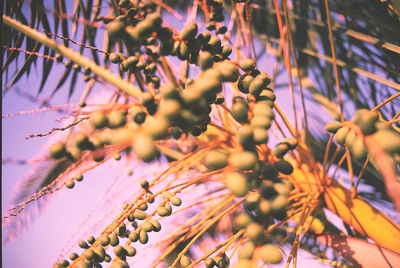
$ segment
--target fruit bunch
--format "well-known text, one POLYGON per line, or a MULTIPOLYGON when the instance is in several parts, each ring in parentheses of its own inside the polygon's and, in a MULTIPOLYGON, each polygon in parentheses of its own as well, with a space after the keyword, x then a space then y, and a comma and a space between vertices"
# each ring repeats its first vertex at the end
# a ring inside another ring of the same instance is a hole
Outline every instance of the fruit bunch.
MULTIPOLYGON (((283 219, 286 215, 287 199, 292 186, 284 176, 292 172, 294 167, 283 157, 297 146, 296 138, 287 138, 273 148, 268 147, 268 132, 274 119, 275 93, 268 86, 271 80, 267 73, 257 69, 256 61, 250 58, 235 62, 229 58, 233 48, 223 44, 218 35, 226 33, 226 27, 221 27, 212 34, 219 22, 223 22, 222 1, 207 1, 210 22, 206 26, 207 31, 198 33, 198 25, 194 22, 187 23, 180 33, 164 24, 161 18, 151 7, 142 5, 135 6, 129 1, 119 1, 120 15, 108 22, 106 29, 112 42, 126 44, 128 55, 114 52, 108 55, 109 62, 119 65, 120 72, 144 76, 144 83, 149 90, 143 92, 140 100, 130 105, 123 105, 110 109, 93 111, 88 115, 92 128, 90 136, 83 133, 75 133, 73 141, 66 144, 56 142, 50 146, 50 155, 55 159, 67 158, 77 162, 86 151, 92 152, 96 161, 103 160, 107 152, 104 148, 115 148, 113 155, 115 159, 120 159, 119 151, 132 149, 138 158, 145 162, 153 161, 159 156, 158 141, 172 138, 181 140, 193 136, 207 135, 207 129, 212 120, 211 115, 214 105, 225 105, 225 98, 221 93, 228 82, 237 91, 230 108, 230 113, 236 124, 235 133, 230 144, 212 149, 205 155, 203 162, 208 169, 221 171, 224 176, 225 187, 236 197, 245 199, 243 211, 235 217, 235 229, 243 229, 249 242, 243 245, 239 255, 241 262, 260 259, 268 263, 278 263, 283 259, 280 251, 264 233, 274 219, 283 219), (162 62, 162 58, 169 55, 200 67, 201 71, 197 78, 187 78, 185 83, 170 82, 161 86, 157 68, 162 62)), ((160 231, 161 225, 151 217, 156 214, 162 217, 171 215, 172 205, 178 206, 182 203, 179 198, 167 192, 163 193, 164 200, 152 214, 146 214, 147 203, 155 202, 147 181, 140 184, 145 191, 143 198, 125 208, 123 217, 114 231, 86 242, 81 241, 79 246, 85 251, 79 255, 73 252, 70 259, 83 267, 111 261, 111 257, 106 253, 109 246, 114 247, 114 253, 118 258, 112 262, 113 267, 127 267, 126 258, 134 256, 137 252, 130 244, 138 241, 143 244, 147 243, 149 231, 160 231), (120 239, 126 240, 125 246, 120 246, 120 239)), ((227 267, 230 261, 224 253, 205 261, 207 267, 227 267)), ((184 255, 180 260, 182 266, 190 265, 190 259, 184 255)), ((68 188, 74 187, 74 178, 65 183, 68 188)))
MULTIPOLYGON (((101 263, 111 263, 109 267, 129 267, 126 258, 135 256, 137 252, 133 245, 134 243, 147 244, 149 240, 149 234, 152 232, 159 232, 162 226, 158 220, 154 218, 156 214, 161 217, 166 217, 171 215, 172 211, 172 206, 178 207, 182 204, 182 200, 177 196, 169 192, 165 191, 160 195, 163 199, 154 211, 150 212, 146 212, 149 208, 148 204, 155 203, 156 197, 149 189, 150 185, 147 180, 141 180, 140 185, 144 191, 141 198, 132 203, 124 205, 123 210, 124 215, 115 226, 113 231, 108 234, 103 233, 96 238, 90 235, 87 241, 82 240, 78 243, 79 247, 84 251, 80 253, 71 253, 69 257, 71 261, 75 262, 76 267, 102 267, 101 263), (109 253, 111 249, 115 257, 113 260, 109 253)), ((69 260, 63 260, 59 263, 55 263, 53 267, 65 267, 69 265, 69 260)))
MULTIPOLYGON (((107 16, 97 16, 96 21, 105 23, 108 40, 108 51, 102 51, 105 55, 105 67, 119 71, 119 76, 112 73, 111 83, 124 92, 118 92, 117 101, 106 108, 77 111, 82 115, 88 115, 89 127, 84 131, 72 131, 67 140, 53 143, 49 149, 50 157, 58 161, 67 160, 77 166, 86 160, 101 162, 112 157, 119 161, 123 155, 134 154, 139 161, 150 162, 157 160, 164 153, 169 161, 178 160, 171 167, 170 174, 205 172, 204 181, 188 179, 177 186, 170 182, 166 190, 155 191, 158 181, 140 180, 141 192, 137 198, 123 207, 122 211, 110 225, 97 237, 93 236, 79 242, 80 252, 71 253, 70 260, 62 260, 53 267, 102 267, 102 262, 110 263, 110 267, 129 267, 128 258, 137 255, 137 244, 147 244, 153 232, 161 231, 161 219, 171 215, 174 207, 181 206, 182 200, 177 195, 185 188, 197 183, 222 182, 218 191, 222 191, 230 202, 224 205, 237 205, 230 213, 235 240, 228 241, 225 248, 212 256, 215 251, 200 260, 191 260, 191 254, 182 251, 174 261, 184 267, 193 266, 201 261, 207 267, 228 267, 231 261, 225 252, 234 241, 237 246, 239 259, 235 267, 256 267, 258 263, 277 264, 283 260, 283 255, 279 246, 284 238, 289 238, 286 221, 298 218, 299 208, 295 209, 294 200, 305 207, 309 205, 309 217, 323 202, 323 192, 334 188, 316 163, 310 160, 316 170, 303 172, 299 158, 308 156, 306 150, 293 151, 298 145, 300 134, 296 125, 296 131, 290 131, 293 137, 283 139, 272 147, 270 138, 271 126, 276 125, 281 130, 275 119, 276 98, 269 74, 258 68, 256 58, 241 56, 241 48, 230 42, 224 22, 224 0, 204 0, 201 9, 205 17, 204 25, 188 20, 181 30, 177 30, 163 20, 156 5, 152 2, 123 0, 111 2, 114 12, 107 16), (178 76, 172 71, 171 62, 181 62, 181 72, 178 76), (137 94, 132 94, 121 85, 121 81, 138 89, 137 94), (308 183, 306 175, 313 174, 312 182, 305 187, 299 172, 308 183), (181 146, 187 143, 194 145, 188 150, 183 150, 181 146), (306 204, 304 196, 310 196, 315 199, 306 204), (149 210, 154 201, 157 207, 149 210), (273 232, 284 232, 276 237, 273 232), (237 60, 230 59, 233 54, 237 60), (295 171, 297 178, 291 175, 295 171)), ((380 119, 376 111, 358 110, 351 121, 328 123, 327 130, 335 135, 337 143, 346 147, 354 158, 365 161, 372 146, 381 148, 386 154, 399 157, 400 151, 400 135, 390 125, 380 119)), ((93 66, 89 67, 71 60, 64 62, 65 68, 83 72, 85 81, 95 80, 100 71, 93 66)), ((83 179, 83 174, 78 174, 63 183, 69 189, 83 179)), ((175 237, 176 241, 193 237, 190 228, 185 235, 175 237)), ((239 0, 231 2, 248 9, 248 2, 239 0)), ((61 49, 55 60, 61 63, 64 57, 61 49)), ((209 221, 218 219, 211 214, 209 221)), ((346 191, 338 187, 337 191, 346 191)))
POLYGON ((335 121, 331 122, 326 125, 326 129, 331 133, 335 133, 336 142, 340 145, 347 147, 354 158, 360 160, 365 160, 368 154, 368 147, 364 140, 368 137, 373 137, 374 140, 373 145, 383 149, 388 154, 393 155, 400 154, 400 134, 394 130, 391 125, 384 122, 379 119, 379 114, 375 111, 361 109, 356 111, 352 120, 347 122, 342 123, 335 121))

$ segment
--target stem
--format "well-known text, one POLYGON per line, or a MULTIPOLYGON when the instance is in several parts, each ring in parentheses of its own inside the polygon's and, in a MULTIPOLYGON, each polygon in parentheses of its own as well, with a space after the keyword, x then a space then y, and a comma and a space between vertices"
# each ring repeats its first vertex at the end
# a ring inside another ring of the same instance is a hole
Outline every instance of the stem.
POLYGON ((382 102, 372 109, 370 110, 375 111, 379 109, 383 106, 391 101, 396 98, 400 96, 400 92, 397 93, 391 96, 382 102))
MULTIPOLYGON (((289 85, 291 96, 291 100, 293 108, 295 125, 295 131, 291 134, 295 137, 298 138, 298 121, 296 109, 296 104, 294 95, 294 91, 292 75, 290 59, 290 51, 289 44, 287 47, 286 44, 282 22, 281 17, 279 11, 278 4, 276 0, 274 0, 273 3, 276 11, 277 17, 276 15, 281 40, 284 58, 285 65, 289 75, 289 85)), ((286 24, 286 29, 291 26, 287 25, 286 24)), ((286 17, 287 21, 289 20, 286 17)), ((290 30, 285 30, 288 31, 290 30)))
POLYGON ((171 267, 175 267, 183 255, 186 253, 190 246, 194 244, 198 238, 202 235, 214 224, 226 214, 233 210, 239 206, 240 206, 242 202, 240 202, 232 205, 208 223, 200 232, 196 234, 185 248, 180 252, 175 260, 171 266, 171 267))
POLYGON ((70 49, 61 44, 58 43, 54 40, 49 38, 45 35, 3 14, 3 22, 10 27, 22 33, 28 37, 41 43, 46 46, 54 50, 73 61, 81 66, 90 68, 93 73, 101 78, 117 87, 129 95, 137 99, 140 99, 142 93, 140 89, 125 81, 118 76, 114 74, 108 70, 98 65, 89 59, 70 49))
POLYGON ((243 229, 239 231, 234 235, 222 243, 217 246, 213 249, 204 255, 199 259, 198 259, 195 261, 190 265, 187 267, 190 268, 195 267, 198 263, 204 260, 224 246, 226 245, 230 245, 232 242, 236 241, 236 239, 244 233, 245 229, 243 229))
POLYGON ((340 113, 341 121, 342 123, 344 121, 343 110, 343 103, 341 95, 341 89, 339 80, 338 67, 337 69, 336 55, 335 50, 333 37, 331 24, 329 7, 328 2, 328 0, 325 0, 325 4, 327 20, 328 27, 330 39, 331 52, 333 61, 335 75, 335 79, 337 90, 338 97, 340 109, 340 113))
POLYGON ((376 161, 384 179, 385 185, 386 190, 389 196, 392 200, 396 210, 400 213, 400 186, 398 182, 398 178, 394 167, 388 155, 384 152, 382 148, 378 146, 376 146, 377 142, 375 139, 374 135, 364 136, 364 141, 367 146, 369 151, 376 161))

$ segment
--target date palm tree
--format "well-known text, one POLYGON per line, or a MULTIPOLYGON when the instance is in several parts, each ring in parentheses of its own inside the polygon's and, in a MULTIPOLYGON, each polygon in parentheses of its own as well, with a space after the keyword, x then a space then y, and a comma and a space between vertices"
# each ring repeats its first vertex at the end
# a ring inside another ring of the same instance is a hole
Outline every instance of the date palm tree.
POLYGON ((133 176, 134 190, 129 190, 122 180, 115 179, 110 185, 120 185, 117 191, 105 191, 104 200, 115 200, 106 204, 108 218, 84 229, 93 231, 88 239, 80 237, 74 243, 77 252, 62 253, 53 267, 100 267, 106 262, 112 267, 132 267, 139 259, 148 258, 147 266, 257 267, 270 264, 295 265, 302 256, 298 251, 307 251, 316 256, 317 261, 337 267, 395 267, 400 265, 400 227, 395 215, 400 211, 400 182, 399 178, 400 148, 399 120, 400 112, 400 37, 398 33, 400 5, 398 1, 358 0, 347 1, 207 0, 198 1, 120 0, 31 1, 7 0, 3 4, 2 47, 3 102, 35 68, 40 73, 40 86, 35 91, 43 100, 37 110, 54 109, 71 119, 67 124, 26 138, 54 136, 44 155, 16 190, 12 208, 3 212, 3 229, 12 237, 32 207, 44 205, 42 200, 64 189, 77 187, 89 171, 100 168, 109 162, 122 160, 125 166, 137 166, 123 176, 133 176), (54 103, 61 92, 65 92, 69 99, 79 97, 78 105, 54 103), (361 191, 363 184, 374 188, 372 194, 361 191), (333 257, 325 253, 326 246, 334 250, 333 257), (95 91, 96 85, 104 88, 102 95, 95 91), (49 88, 49 80, 57 81, 55 88, 49 88), (148 252, 142 247, 150 244, 148 252))

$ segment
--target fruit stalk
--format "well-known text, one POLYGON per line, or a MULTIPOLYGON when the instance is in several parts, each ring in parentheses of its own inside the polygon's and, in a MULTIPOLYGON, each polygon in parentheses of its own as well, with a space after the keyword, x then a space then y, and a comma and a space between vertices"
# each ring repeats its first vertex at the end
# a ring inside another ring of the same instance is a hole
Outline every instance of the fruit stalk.
MULTIPOLYGON (((400 254, 400 227, 392 220, 363 199, 359 197, 353 198, 351 192, 334 180, 328 179, 331 181, 330 185, 324 185, 324 190, 322 193, 322 198, 324 199, 326 207, 341 218, 346 223, 353 227, 362 234, 374 240, 378 245, 392 250, 400 254)), ((298 168, 296 168, 291 176, 293 182, 306 192, 316 191, 315 187, 315 183, 317 180, 314 175, 298 168)))
POLYGON ((388 194, 392 200, 394 204, 397 211, 400 212, 400 187, 396 173, 395 169, 391 164, 391 160, 383 150, 383 149, 378 146, 376 146, 377 142, 375 139, 374 135, 369 135, 364 137, 365 142, 371 154, 375 159, 379 167, 384 179, 385 183, 385 187, 388 194))

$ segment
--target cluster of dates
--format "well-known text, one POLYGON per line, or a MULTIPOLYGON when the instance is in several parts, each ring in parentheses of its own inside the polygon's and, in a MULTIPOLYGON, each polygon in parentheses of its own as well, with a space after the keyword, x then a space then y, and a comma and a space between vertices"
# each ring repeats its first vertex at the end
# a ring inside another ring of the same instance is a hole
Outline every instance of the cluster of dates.
MULTIPOLYGON (((159 232, 162 227, 159 221, 153 218, 153 215, 156 214, 161 217, 166 217, 171 215, 172 211, 172 206, 176 207, 182 205, 182 200, 178 197, 167 191, 162 193, 163 201, 160 202, 154 213, 148 213, 149 204, 153 204, 156 198, 149 189, 149 182, 143 179, 140 183, 141 187, 146 190, 146 194, 143 198, 138 200, 135 204, 128 204, 124 206, 125 219, 116 227, 114 231, 108 234, 102 233, 97 239, 93 236, 89 236, 86 241, 82 240, 77 244, 84 251, 79 254, 75 252, 70 254, 70 260, 75 262, 76 267, 81 268, 98 267, 102 267, 101 263, 111 263, 108 267, 115 268, 120 268, 129 267, 126 258, 136 256, 137 250, 133 245, 134 243, 147 244, 149 240, 149 234, 152 232, 159 232), (114 260, 108 252, 112 251, 115 256, 114 260)), ((53 268, 58 268, 67 267, 71 263, 67 260, 63 260, 59 263, 54 264, 53 268)))
POLYGON ((343 123, 336 121, 331 122, 326 125, 326 129, 330 132, 335 134, 336 142, 348 148, 354 158, 358 160, 365 160, 368 155, 368 148, 365 142, 365 138, 368 136, 373 135, 374 139, 373 145, 382 148, 388 155, 400 155, 400 137, 399 133, 395 131, 391 125, 379 119, 379 112, 365 109, 358 109, 354 115, 353 119, 349 122, 343 122, 343 123))
MULTIPOLYGON (((282 177, 293 173, 293 166, 283 157, 290 151, 297 147, 297 142, 296 138, 286 138, 266 154, 261 156, 256 146, 266 144, 268 140, 268 131, 274 118, 273 108, 275 99, 272 89, 268 88, 269 78, 266 74, 256 69, 255 61, 251 59, 245 59, 240 64, 241 69, 245 72, 240 78, 236 85, 242 93, 249 93, 248 99, 238 96, 233 98, 233 102, 231 110, 234 119, 241 124, 236 135, 237 140, 240 145, 240 149, 224 148, 218 148, 211 151, 205 156, 204 163, 208 168, 213 170, 224 169, 225 186, 236 196, 245 198, 244 211, 236 216, 235 225, 237 229, 245 229, 245 233, 249 241, 240 248, 238 267, 253 267, 260 258, 266 263, 276 264, 281 262, 283 257, 279 247, 273 244, 270 236, 263 235, 275 220, 281 220, 286 218, 287 199, 292 186, 288 180, 282 177)), ((212 267, 215 262, 209 261, 208 267, 212 267)))
MULTIPOLYGON (((206 26, 207 31, 198 33, 198 25, 194 22, 187 23, 180 33, 163 24, 162 18, 151 7, 122 0, 119 4, 119 15, 109 21, 106 28, 111 42, 123 42, 128 52, 124 54, 115 52, 108 54, 109 61, 118 65, 121 73, 128 72, 140 78, 143 73, 145 85, 153 90, 144 91, 139 101, 133 104, 118 105, 114 108, 91 111, 89 118, 93 134, 77 133, 67 143, 55 142, 50 147, 50 156, 55 159, 66 158, 77 162, 87 150, 91 152, 95 161, 102 161, 106 153, 105 147, 133 150, 138 158, 145 162, 151 162, 160 155, 156 140, 172 138, 178 139, 189 135, 198 136, 207 131, 211 118, 212 106, 226 102, 220 93, 227 81, 241 93, 234 97, 229 110, 238 127, 235 139, 240 146, 236 148, 219 148, 209 151, 204 160, 206 167, 215 170, 224 169, 225 185, 236 197, 245 199, 243 211, 235 217, 235 228, 244 229, 248 240, 239 251, 239 265, 247 265, 261 258, 265 263, 279 263, 282 259, 282 252, 265 233, 274 219, 279 220, 286 218, 287 199, 292 186, 284 176, 292 173, 294 167, 283 157, 297 146, 296 138, 286 138, 271 150, 265 145, 268 141, 268 132, 274 119, 274 108, 275 94, 269 86, 270 80, 268 74, 257 69, 255 60, 249 58, 236 62, 229 59, 232 49, 229 45, 223 45, 219 36, 227 31, 225 26, 216 29, 218 22, 223 22, 222 0, 206 0, 210 21, 206 26), (162 84, 157 72, 157 66, 162 64, 162 57, 168 55, 201 67, 199 77, 189 78, 182 82, 162 84), (264 146, 265 155, 260 153, 258 146, 264 146)), ((112 262, 110 267, 129 267, 125 258, 136 255, 136 249, 130 244, 138 241, 143 244, 147 243, 149 232, 160 230, 161 224, 145 212, 149 203, 155 202, 146 182, 141 182, 142 187, 148 192, 136 205, 125 207, 126 219, 109 235, 102 234, 97 238, 91 237, 86 241, 80 241, 79 246, 84 250, 80 255, 72 253, 69 259, 76 261, 77 267, 100 267, 102 262, 112 262), (116 256, 113 261, 107 251, 111 246, 116 256), (120 245, 120 240, 126 241, 124 246, 120 245)), ((172 213, 172 205, 179 206, 182 200, 166 191, 163 195, 164 200, 156 210, 157 215, 164 217, 172 213)), ((229 267, 229 259, 224 253, 204 261, 207 267, 229 267)), ((72 188, 75 180, 82 180, 81 174, 66 182, 67 188, 72 188)), ((184 255, 180 261, 182 266, 190 266, 190 259, 184 255)), ((65 267, 69 262, 65 260, 54 266, 65 267)), ((115 152, 114 157, 118 161, 122 156, 115 152)), ((90 74, 90 70, 84 72, 90 74)))

